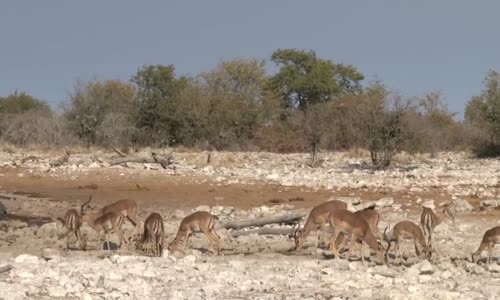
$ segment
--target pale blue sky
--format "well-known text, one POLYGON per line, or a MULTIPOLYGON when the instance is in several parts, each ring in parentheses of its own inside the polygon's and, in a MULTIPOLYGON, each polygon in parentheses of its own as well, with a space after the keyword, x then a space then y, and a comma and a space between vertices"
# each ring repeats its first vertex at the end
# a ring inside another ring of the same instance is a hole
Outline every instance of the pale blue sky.
POLYGON ((268 59, 276 48, 298 48, 315 50, 320 57, 355 65, 369 80, 380 79, 390 87, 408 96, 422 96, 426 91, 439 90, 447 98, 450 110, 462 113, 467 99, 481 92, 484 77, 489 69, 500 70, 500 1, 433 0, 417 1, 394 0, 390 1, 201 1, 104 1, 100 0, 72 1, 34 1, 13 0, 0 2, 0 95, 4 96, 18 89, 55 104, 66 99, 76 80, 103 79, 129 79, 142 64, 175 64, 178 74, 196 74, 213 68, 224 59, 251 57, 268 59))

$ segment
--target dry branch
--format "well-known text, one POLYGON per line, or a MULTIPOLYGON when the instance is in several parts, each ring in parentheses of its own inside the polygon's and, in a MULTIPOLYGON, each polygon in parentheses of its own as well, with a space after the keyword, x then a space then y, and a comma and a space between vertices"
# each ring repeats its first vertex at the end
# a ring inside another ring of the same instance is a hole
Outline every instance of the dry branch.
POLYGON ((109 163, 111 166, 130 162, 139 163, 157 163, 161 165, 164 169, 166 169, 168 165, 172 164, 173 159, 171 155, 171 154, 165 157, 160 156, 152 151, 151 156, 152 157, 136 156, 127 156, 114 159, 112 159, 109 163))
POLYGON ((3 265, 5 266, 1 266, 0 269, 0 273, 6 272, 12 269, 13 267, 10 265, 3 265))
POLYGON ((127 155, 122 152, 112 145, 110 145, 111 149, 115 151, 120 157, 126 157, 127 155))
POLYGON ((231 221, 218 225, 217 228, 233 229, 238 230, 243 228, 252 227, 260 227, 269 224, 293 224, 299 221, 304 218, 307 214, 307 212, 300 211, 300 212, 296 211, 288 214, 276 216, 270 216, 254 219, 234 221, 231 221))
POLYGON ((258 228, 260 229, 247 230, 231 231, 231 236, 236 238, 236 237, 255 234, 262 235, 288 235, 291 233, 292 229, 288 228, 258 228))

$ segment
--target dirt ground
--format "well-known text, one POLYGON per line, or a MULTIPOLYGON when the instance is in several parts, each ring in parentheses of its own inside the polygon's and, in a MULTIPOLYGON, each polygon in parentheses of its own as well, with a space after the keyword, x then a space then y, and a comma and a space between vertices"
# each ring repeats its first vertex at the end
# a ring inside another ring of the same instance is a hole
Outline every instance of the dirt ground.
MULTIPOLYGON (((75 178, 64 176, 60 177, 33 175, 27 170, 6 168, 0 168, 0 189, 12 193, 26 194, 40 198, 50 198, 57 202, 77 206, 91 194, 95 203, 106 204, 121 199, 133 199, 137 201, 140 207, 160 207, 167 210, 194 208, 200 205, 216 206, 231 206, 236 208, 245 209, 264 205, 289 204, 299 207, 312 207, 324 201, 332 196, 343 197, 358 197, 362 200, 376 200, 382 197, 389 196, 393 197, 395 202, 404 205, 419 197, 425 199, 434 199, 437 204, 450 200, 450 195, 437 188, 430 192, 393 192, 381 189, 360 188, 362 189, 342 188, 334 191, 322 189, 296 186, 286 187, 270 184, 263 182, 259 184, 221 184, 207 177, 167 176, 153 172, 123 175, 120 170, 108 169, 90 171, 75 178)), ((473 206, 478 207, 480 199, 472 197, 466 198, 473 206)))
MULTIPOLYGON (((97 250, 102 246, 95 243, 95 234, 88 227, 81 233, 91 240, 89 251, 79 251, 73 237, 71 243, 72 251, 62 254, 65 241, 61 235, 63 228, 54 222, 54 218, 62 217, 68 208, 77 208, 92 194, 94 207, 101 207, 120 199, 133 199, 138 203, 139 217, 143 220, 152 211, 161 212, 166 224, 167 242, 172 240, 182 216, 200 206, 235 208, 230 217, 255 216, 255 210, 263 209, 269 215, 288 208, 310 208, 332 197, 357 197, 364 201, 392 197, 395 204, 380 210, 381 215, 380 230, 390 222, 408 219, 418 222, 422 201, 433 200, 437 208, 454 197, 441 186, 417 190, 403 189, 397 192, 381 187, 337 188, 330 190, 316 187, 286 186, 259 181, 248 184, 220 182, 213 176, 185 176, 162 173, 154 170, 140 170, 105 168, 93 169, 68 174, 34 171, 28 168, 0 167, 0 205, 9 213, 0 217, 0 260, 14 265, 15 269, 10 275, 0 274, 0 287, 9 288, 11 299, 17 299, 15 292, 30 293, 37 299, 79 299, 85 295, 92 295, 91 299, 138 299, 139 295, 147 295, 156 299, 219 299, 221 293, 232 299, 336 299, 357 298, 356 289, 363 289, 363 299, 406 299, 408 291, 415 291, 413 299, 419 299, 424 296, 436 299, 455 299, 460 295, 470 298, 494 299, 500 274, 499 268, 481 267, 469 262, 470 254, 477 248, 484 230, 498 223, 500 210, 479 210, 481 198, 473 195, 463 197, 474 207, 473 211, 460 215, 456 225, 448 221, 438 227, 435 235, 436 247, 442 256, 433 263, 432 275, 428 274, 422 260, 413 256, 413 245, 410 241, 402 246, 407 258, 405 264, 385 269, 374 264, 376 259, 372 252, 368 268, 361 266, 358 256, 351 262, 343 261, 332 263, 329 251, 313 249, 313 238, 309 239, 303 250, 297 253, 287 253, 293 243, 285 236, 243 236, 229 240, 227 231, 218 232, 224 238, 223 257, 206 255, 207 241, 202 235, 196 235, 187 256, 170 257, 159 261, 144 259, 131 243, 117 251, 97 250), (22 258, 25 253, 41 257, 45 248, 56 249, 62 256, 51 263, 32 257, 22 258), (27 287, 24 278, 37 278, 39 270, 29 264, 31 260, 43 267, 45 280, 42 284, 32 279, 27 287), (104 279, 104 289, 100 283, 95 286, 79 286, 99 271, 104 279), (140 281, 156 292, 125 290, 140 281), (379 272, 384 274, 388 271, 395 274, 393 279, 370 274, 379 272), (487 292, 475 283, 479 280, 491 287, 487 292), (203 281, 203 288, 189 283, 194 279, 203 281), (161 274, 162 280, 149 279, 152 274, 161 274), (79 270, 76 275, 70 264, 79 264, 79 270), (215 276, 203 271, 208 268, 220 275, 215 276), (101 268, 108 264, 112 274, 101 268), (279 298, 278 294, 290 294, 288 298, 279 298), (268 261, 260 269, 253 266, 268 261), (133 268, 145 268, 139 274, 133 268), (386 287, 393 286, 394 296, 386 287), (258 278, 269 276, 265 283, 258 278), (191 267, 189 272, 177 271, 191 267), (165 282, 176 282, 172 286, 165 282), (304 284, 311 286, 305 290, 304 284), (46 278, 58 278, 51 281, 46 278)), ((131 237, 133 229, 126 221, 124 231, 126 236, 131 237)), ((499 187, 489 187, 496 196, 499 192, 499 187)))

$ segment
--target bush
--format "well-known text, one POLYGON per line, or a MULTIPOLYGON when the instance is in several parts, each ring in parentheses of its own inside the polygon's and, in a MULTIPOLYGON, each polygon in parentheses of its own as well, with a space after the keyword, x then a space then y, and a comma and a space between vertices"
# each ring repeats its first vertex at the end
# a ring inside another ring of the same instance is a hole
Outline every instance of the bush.
POLYGON ((32 110, 27 112, 19 114, 12 114, 5 117, 0 121, 1 141, 21 146, 35 145, 62 146, 77 144, 79 142, 77 138, 70 133, 66 125, 64 118, 56 115, 49 114, 45 111, 36 110, 32 110))

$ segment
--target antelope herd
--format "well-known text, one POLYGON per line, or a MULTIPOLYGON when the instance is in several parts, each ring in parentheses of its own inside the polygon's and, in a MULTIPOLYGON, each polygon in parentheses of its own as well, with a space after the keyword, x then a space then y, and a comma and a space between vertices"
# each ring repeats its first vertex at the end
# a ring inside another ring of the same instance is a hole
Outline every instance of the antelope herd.
MULTIPOLYGON (((355 212, 348 211, 346 202, 335 200, 322 203, 312 208, 302 229, 297 223, 293 228, 289 237, 293 239, 295 244, 289 251, 297 251, 302 248, 308 235, 315 230, 321 230, 315 241, 315 247, 318 248, 319 238, 327 244, 327 224, 334 230, 328 245, 336 260, 340 258, 339 250, 342 250, 347 238, 351 239, 346 259, 350 258, 357 244, 360 244, 361 261, 364 265, 365 258, 362 244, 367 244, 375 253, 380 264, 388 264, 389 252, 393 243, 395 243, 394 251, 395 261, 402 258, 400 246, 404 240, 413 240, 417 257, 431 260, 432 254, 436 252, 432 242, 432 235, 436 227, 443 222, 444 218, 450 218, 454 224, 456 212, 448 207, 440 213, 436 213, 430 208, 424 206, 420 217, 420 226, 409 220, 389 224, 381 234, 379 230, 380 213, 372 206, 355 212), (387 246, 384 250, 383 242, 387 242, 387 246)), ((66 227, 66 251, 68 250, 70 233, 74 234, 82 250, 86 250, 86 241, 82 239, 80 228, 83 222, 96 231, 98 244, 100 243, 102 232, 106 237, 107 249, 110 249, 109 236, 113 230, 120 240, 118 247, 127 242, 120 227, 126 217, 138 231, 135 235, 136 248, 147 253, 151 252, 156 256, 161 256, 164 248, 165 232, 163 219, 159 213, 151 213, 143 223, 137 217, 137 203, 132 200, 120 200, 93 212, 89 212, 92 195, 88 200, 82 205, 79 212, 74 209, 68 210, 64 217, 56 219, 66 227)), ((178 251, 184 254, 184 250, 187 246, 193 233, 202 231, 208 240, 208 248, 219 256, 221 252, 221 240, 214 227, 219 217, 204 211, 199 211, 186 216, 181 222, 176 236, 168 246, 170 252, 178 251)), ((472 255, 472 261, 477 262, 481 253, 486 249, 488 253, 487 263, 491 262, 494 244, 500 244, 500 225, 486 231, 478 249, 472 255)))

